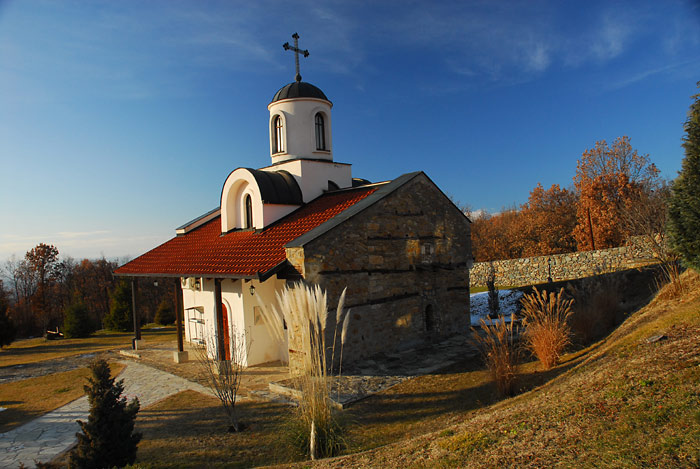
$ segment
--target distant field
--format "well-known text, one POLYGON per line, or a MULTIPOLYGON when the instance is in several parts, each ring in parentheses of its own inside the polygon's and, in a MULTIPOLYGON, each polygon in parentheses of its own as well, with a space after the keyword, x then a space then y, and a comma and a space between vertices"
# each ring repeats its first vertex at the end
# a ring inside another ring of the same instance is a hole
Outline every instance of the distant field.
MULTIPOLYGON (((0 415, 0 433, 6 432, 31 420, 71 402, 84 395, 83 385, 87 384, 86 378, 90 375, 90 370, 86 367, 77 369, 19 381, 4 383, 0 386, 0 406, 7 408, 0 415)), ((111 363, 112 376, 116 376, 124 368, 123 364, 111 363)))
MULTIPOLYGON (((19 340, 0 350, 0 367, 32 363, 47 360, 89 353, 93 353, 122 348, 131 348, 133 332, 124 332, 99 331, 89 338, 74 339, 47 340, 43 338, 39 338, 19 340)), ((159 329, 148 328, 142 330, 142 339, 148 344, 167 342, 176 340, 175 328, 171 326, 159 329)))

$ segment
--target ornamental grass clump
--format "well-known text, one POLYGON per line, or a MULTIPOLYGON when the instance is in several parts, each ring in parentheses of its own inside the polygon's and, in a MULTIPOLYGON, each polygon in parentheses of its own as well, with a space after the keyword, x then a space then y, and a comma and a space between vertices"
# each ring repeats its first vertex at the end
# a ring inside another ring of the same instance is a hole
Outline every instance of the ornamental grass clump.
POLYGON ((263 307, 263 316, 272 336, 283 344, 285 337, 284 323, 288 325, 289 342, 294 344, 295 355, 299 360, 297 366, 300 375, 292 377, 302 393, 291 426, 293 430, 294 446, 312 459, 337 455, 343 447, 342 429, 330 398, 333 384, 330 376, 335 357, 336 346, 340 345, 340 361, 342 366, 342 350, 347 338, 349 311, 343 312, 345 289, 341 295, 335 315, 330 322, 334 322, 332 347, 327 348, 326 341, 330 315, 327 306, 327 294, 318 286, 309 286, 300 282, 292 286, 286 286, 282 291, 277 293, 277 306, 272 305, 271 311, 263 307), (338 329, 342 324, 342 331, 337 342, 338 329))
POLYGON ((520 348, 514 328, 515 315, 511 315, 511 320, 507 323, 504 316, 499 316, 497 320, 486 319, 480 319, 481 330, 472 328, 472 338, 480 352, 485 363, 490 372, 500 394, 506 396, 514 395, 516 388, 517 368, 520 357, 520 348))
POLYGON ((538 359, 544 369, 549 369, 556 365, 566 346, 569 345, 571 332, 567 320, 572 313, 572 307, 573 299, 566 299, 563 288, 557 293, 544 291, 539 291, 533 287, 533 292, 525 295, 521 300, 522 308, 521 312, 524 317, 524 324, 526 328, 524 336, 526 348, 530 350, 538 359))

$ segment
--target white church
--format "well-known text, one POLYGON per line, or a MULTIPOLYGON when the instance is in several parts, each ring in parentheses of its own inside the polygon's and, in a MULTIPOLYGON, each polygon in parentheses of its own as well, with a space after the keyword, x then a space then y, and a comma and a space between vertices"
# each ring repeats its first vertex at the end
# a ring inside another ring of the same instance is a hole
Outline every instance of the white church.
POLYGON ((334 161, 332 142, 332 104, 321 89, 301 80, 298 69, 299 48, 294 34, 295 46, 284 45, 296 53, 297 78, 277 91, 268 105, 270 165, 258 169, 236 168, 224 180, 219 207, 177 228, 175 237, 118 268, 114 274, 122 277, 179 278, 182 302, 178 307, 185 341, 207 346, 210 356, 228 360, 236 337, 249 345, 242 362, 248 366, 275 361, 289 362, 295 359, 294 343, 275 343, 264 324, 259 302, 274 304, 276 292, 287 283, 300 280, 321 286, 329 295, 329 306, 335 305, 342 289, 348 287, 346 303, 353 313, 349 348, 344 352, 349 360, 358 360, 379 352, 415 346, 469 329, 469 288, 468 269, 471 264, 470 222, 423 172, 409 173, 389 181, 374 184, 352 176, 351 165, 334 161))

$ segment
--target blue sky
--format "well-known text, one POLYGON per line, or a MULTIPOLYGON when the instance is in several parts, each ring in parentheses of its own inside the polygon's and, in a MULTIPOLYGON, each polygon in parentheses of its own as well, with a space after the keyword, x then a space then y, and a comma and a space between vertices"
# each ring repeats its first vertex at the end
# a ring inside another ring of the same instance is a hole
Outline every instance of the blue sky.
POLYGON ((64 256, 113 258, 138 255, 173 236, 175 227, 218 205, 221 187, 229 172, 239 166, 260 167, 269 164, 267 105, 278 88, 294 79, 293 55, 281 47, 296 30, 311 56, 302 60, 302 78, 320 87, 333 103, 333 149, 335 161, 353 163, 353 175, 376 181, 391 179, 409 171, 424 170, 445 192, 473 208, 493 211, 525 201, 535 184, 569 186, 580 154, 599 140, 629 135, 635 148, 650 155, 665 177, 673 178, 681 167, 683 123, 700 75, 700 5, 687 1, 572 2, 550 1, 497 2, 407 1, 82 1, 0 0, 0 260, 22 255, 39 242, 54 243, 64 256))

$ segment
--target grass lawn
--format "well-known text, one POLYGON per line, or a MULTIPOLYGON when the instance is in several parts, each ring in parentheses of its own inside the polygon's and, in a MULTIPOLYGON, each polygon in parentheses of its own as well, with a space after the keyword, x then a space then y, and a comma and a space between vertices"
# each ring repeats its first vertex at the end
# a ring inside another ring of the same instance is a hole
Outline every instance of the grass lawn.
MULTIPOLYGON (((12 382, 4 383, 0 386, 0 406, 7 409, 0 414, 0 433, 6 432, 29 421, 58 408, 84 395, 83 387, 91 371, 87 368, 80 368, 74 370, 12 382)), ((112 376, 116 376, 125 366, 118 363, 111 363, 112 376)))
MULTIPOLYGON (((243 402, 238 405, 243 422, 252 426, 239 434, 226 433, 226 421, 218 399, 186 390, 140 412, 137 421, 138 430, 145 434, 139 446, 137 461, 159 467, 248 467, 257 465, 278 464, 302 459, 290 449, 285 422, 291 416, 292 407, 264 402, 243 402)), ((408 380, 388 390, 356 403, 342 414, 347 427, 345 454, 366 450, 438 429, 462 420, 466 413, 477 410, 500 399, 487 371, 482 370, 479 364, 470 361, 455 365, 439 373, 408 380)), ((545 373, 539 371, 539 364, 535 362, 524 363, 520 385, 523 390, 538 386, 583 360, 584 352, 566 355, 563 363, 558 367, 545 373)))
MULTIPOLYGON (((7 347, 0 349, 0 367, 31 363, 70 356, 122 348, 131 348, 133 332, 126 332, 98 331, 90 337, 77 339, 48 340, 41 338, 19 340, 7 347)), ((157 329, 142 329, 142 338, 147 345, 164 342, 168 342, 176 340, 175 328, 171 326, 157 329)))
MULTIPOLYGON (((569 370, 529 392, 479 409, 455 414, 452 424, 441 426, 429 422, 425 427, 427 433, 365 452, 314 463, 313 467, 404 467, 408 468, 443 467, 700 467, 700 276, 692 274, 685 277, 693 284, 689 294, 680 299, 657 299, 633 315, 607 338, 591 347, 573 362, 569 370), (648 342, 648 338, 662 334, 662 340, 648 342)), ((386 413, 406 412, 408 425, 414 425, 409 410, 387 408, 386 413)), ((369 422, 376 427, 375 438, 380 437, 379 422, 369 422)), ((444 413, 441 409, 435 416, 441 420, 444 413)))
POLYGON ((240 433, 228 433, 225 416, 218 399, 192 391, 184 391, 140 411, 137 418, 136 430, 145 434, 138 448, 137 462, 164 468, 245 467, 286 462, 292 460, 280 436, 284 431, 284 421, 291 407, 267 402, 240 402, 236 406, 240 413, 240 422, 250 426, 240 433))

